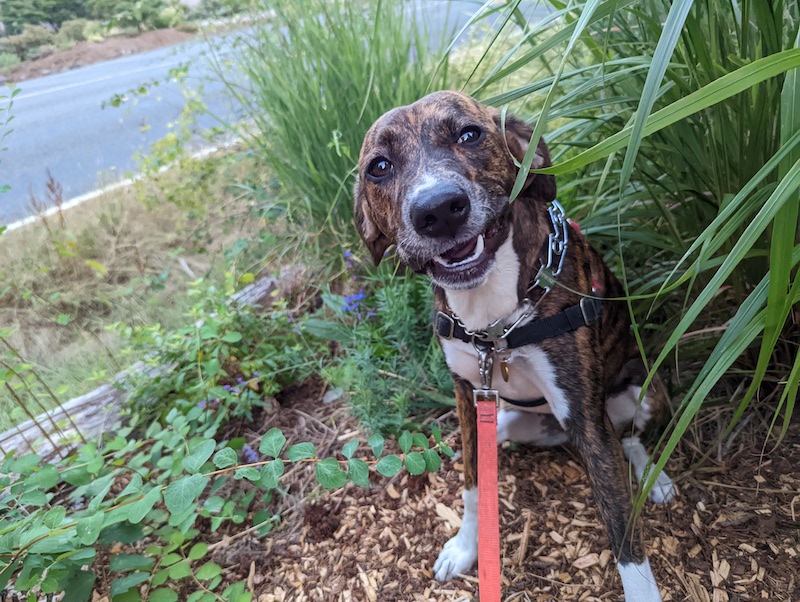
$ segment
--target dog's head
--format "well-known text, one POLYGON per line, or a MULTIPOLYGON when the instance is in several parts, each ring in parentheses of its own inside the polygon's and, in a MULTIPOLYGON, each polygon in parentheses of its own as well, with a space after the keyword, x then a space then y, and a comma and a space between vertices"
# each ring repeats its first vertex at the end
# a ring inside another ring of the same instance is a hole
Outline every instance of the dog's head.
MULTIPOLYGON (((395 244, 400 258, 414 270, 428 274, 436 284, 446 289, 469 289, 480 285, 494 265, 495 252, 508 235, 508 199, 518 172, 514 159, 522 160, 532 134, 531 126, 509 115, 502 124, 500 110, 482 105, 459 92, 436 92, 410 105, 390 110, 375 122, 366 135, 360 155, 355 193, 355 212, 357 227, 377 265, 390 244, 395 244)), ((530 175, 520 196, 544 202, 555 198, 555 182, 552 176, 530 175)), ((548 166, 550 162, 546 145, 540 140, 533 163, 534 168, 548 166)))

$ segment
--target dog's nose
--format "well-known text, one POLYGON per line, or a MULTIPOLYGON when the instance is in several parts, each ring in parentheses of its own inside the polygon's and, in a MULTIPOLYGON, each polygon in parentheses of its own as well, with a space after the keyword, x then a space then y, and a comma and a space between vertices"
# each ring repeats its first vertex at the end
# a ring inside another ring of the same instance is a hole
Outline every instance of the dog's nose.
POLYGON ((469 198, 464 192, 457 189, 446 188, 432 191, 416 199, 410 210, 410 219, 415 230, 421 235, 432 237, 448 236, 454 236, 461 226, 467 221, 470 210, 469 198))

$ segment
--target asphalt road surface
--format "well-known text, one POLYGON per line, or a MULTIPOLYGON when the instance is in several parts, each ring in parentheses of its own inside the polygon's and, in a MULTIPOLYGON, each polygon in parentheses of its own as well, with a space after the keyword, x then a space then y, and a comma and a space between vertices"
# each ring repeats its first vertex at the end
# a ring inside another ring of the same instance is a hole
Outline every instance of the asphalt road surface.
MULTIPOLYGON (((170 70, 188 63, 187 84, 202 91, 202 98, 213 114, 227 120, 236 119, 237 109, 216 76, 205 41, 192 41, 177 46, 134 55, 20 83, 20 92, 14 101, 12 131, 4 141, 5 152, 0 153, 0 186, 8 184, 11 190, 0 196, 0 224, 11 224, 32 214, 30 194, 44 202, 48 170, 63 189, 63 200, 69 200, 130 176, 137 170, 136 154, 147 152, 151 144, 164 137, 186 103, 180 84, 169 80, 170 70), (155 80, 163 82, 146 96, 129 94, 121 107, 103 106, 116 94, 125 94, 155 80)), ((432 45, 441 45, 442 35, 459 30, 482 3, 478 0, 415 0, 432 45)), ((231 52, 227 37, 214 43, 218 53, 231 52)), ((205 115, 198 124, 205 129, 218 124, 214 118, 205 115)), ((537 3, 527 3, 526 12, 546 13, 537 3)))

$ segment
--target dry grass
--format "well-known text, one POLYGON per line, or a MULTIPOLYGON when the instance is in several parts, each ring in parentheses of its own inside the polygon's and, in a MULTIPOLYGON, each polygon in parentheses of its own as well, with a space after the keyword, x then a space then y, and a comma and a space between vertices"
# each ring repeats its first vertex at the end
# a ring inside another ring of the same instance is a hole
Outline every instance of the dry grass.
MULTIPOLYGON (((187 162, 154 178, 102 195, 75 208, 39 220, 29 226, 4 234, 0 240, 0 328, 14 329, 8 341, 64 401, 93 388, 96 380, 128 366, 129 358, 121 356, 123 340, 107 326, 120 322, 130 325, 160 324, 168 328, 182 323, 190 302, 188 294, 191 282, 203 277, 219 280, 226 264, 224 251, 240 238, 252 238, 259 225, 251 216, 249 200, 230 186, 251 168, 236 154, 187 162)), ((14 405, 7 392, 0 392, 0 430, 21 418, 20 411, 9 411, 9 404, 14 405)), ((49 199, 31 199, 33 206, 41 208, 62 203, 57 183, 51 181, 49 199)), ((46 406, 53 400, 43 399, 46 406)))

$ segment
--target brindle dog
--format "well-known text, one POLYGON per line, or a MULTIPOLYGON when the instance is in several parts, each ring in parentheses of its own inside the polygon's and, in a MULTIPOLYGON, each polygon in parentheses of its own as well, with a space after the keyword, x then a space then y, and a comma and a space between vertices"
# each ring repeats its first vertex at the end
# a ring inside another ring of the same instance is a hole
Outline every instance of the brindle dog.
MULTIPOLYGON (((499 111, 456 92, 439 92, 384 114, 368 131, 361 150, 355 194, 357 228, 377 265, 392 244, 403 262, 433 281, 437 309, 468 331, 486 330, 489 325, 507 326, 555 316, 579 304, 584 296, 623 298, 622 285, 576 228, 571 232, 558 284, 549 291, 531 285, 548 253, 552 228, 548 205, 556 196, 554 176, 530 174, 520 196, 510 205, 508 199, 522 159, 532 137, 532 128, 510 115, 503 122, 499 111)), ((596 319, 554 337, 503 352, 503 368, 495 361, 493 381, 501 396, 497 438, 546 446, 570 443, 580 452, 616 557, 627 601, 649 602, 661 599, 640 539, 640 528, 630 522, 632 505, 623 453, 640 481, 648 468, 648 456, 637 434, 665 418, 669 406, 658 382, 641 395, 646 372, 631 333, 626 302, 605 300, 596 319)), ((464 518, 460 532, 445 545, 435 565, 435 575, 441 582, 472 569, 477 559, 476 415, 472 392, 480 386, 477 346, 452 335, 446 328, 438 334, 454 379, 464 461, 464 518)), ((672 498, 672 481, 660 472, 649 497, 662 503, 672 498)), ((548 150, 539 140, 533 166, 537 168, 550 165, 548 150)))

